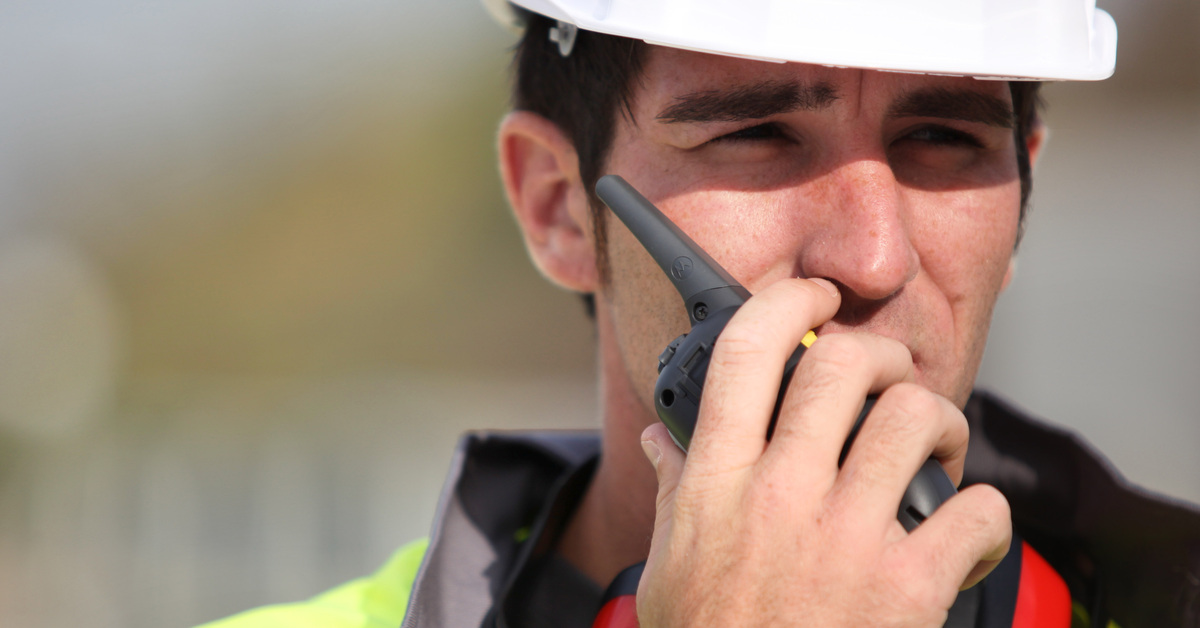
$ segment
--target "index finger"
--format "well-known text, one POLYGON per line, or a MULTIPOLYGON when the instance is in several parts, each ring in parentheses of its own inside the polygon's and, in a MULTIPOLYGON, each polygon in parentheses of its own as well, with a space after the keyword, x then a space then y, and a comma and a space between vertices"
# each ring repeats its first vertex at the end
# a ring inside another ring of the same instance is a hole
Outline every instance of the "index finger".
POLYGON ((832 283, 822 279, 810 280, 789 279, 775 283, 748 300, 734 316, 718 337, 708 369, 700 404, 699 415, 689 454, 689 461, 705 465, 712 471, 730 470, 747 467, 755 463, 763 452, 767 430, 780 388, 786 361, 808 331, 832 318, 840 305, 840 294, 832 283))

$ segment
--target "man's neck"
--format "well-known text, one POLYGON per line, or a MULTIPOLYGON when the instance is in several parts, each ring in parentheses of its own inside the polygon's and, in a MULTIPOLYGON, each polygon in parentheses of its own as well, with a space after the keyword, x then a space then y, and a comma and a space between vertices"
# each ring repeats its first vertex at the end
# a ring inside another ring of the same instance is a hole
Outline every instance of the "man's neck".
POLYGON ((624 568, 645 560, 648 554, 654 525, 657 484, 655 472, 641 449, 641 433, 652 412, 639 402, 615 348, 604 340, 606 334, 600 334, 599 353, 601 411, 603 427, 601 460, 583 501, 569 523, 558 548, 559 553, 603 588, 624 568))

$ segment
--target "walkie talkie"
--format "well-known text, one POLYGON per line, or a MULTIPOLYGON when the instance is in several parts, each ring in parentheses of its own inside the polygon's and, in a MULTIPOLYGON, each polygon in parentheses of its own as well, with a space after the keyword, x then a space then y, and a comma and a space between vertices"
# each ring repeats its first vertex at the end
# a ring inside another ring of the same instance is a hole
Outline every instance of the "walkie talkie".
MULTIPOLYGON (((701 396, 709 362, 719 335, 738 308, 750 297, 750 293, 710 256, 620 176, 606 175, 596 185, 596 194, 616 214, 651 255, 679 292, 689 316, 691 330, 672 341, 659 357, 658 376, 654 394, 657 413, 680 448, 687 452, 697 420, 701 396)), ((910 532, 932 514, 935 509, 957 492, 938 461, 929 458, 923 465, 906 490, 899 507, 898 520, 910 532)), ((817 337, 810 331, 788 359, 766 439, 770 439, 784 393, 794 370, 805 350, 817 337)), ((845 457, 863 421, 876 400, 871 396, 867 400, 842 450, 839 465, 845 457)))

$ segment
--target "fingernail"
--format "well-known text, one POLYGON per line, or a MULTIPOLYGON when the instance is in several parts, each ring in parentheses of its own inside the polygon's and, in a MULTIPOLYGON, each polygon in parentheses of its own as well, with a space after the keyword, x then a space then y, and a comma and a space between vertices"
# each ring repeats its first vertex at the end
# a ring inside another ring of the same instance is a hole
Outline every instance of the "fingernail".
POLYGON ((823 278, 810 278, 809 280, 823 287, 832 297, 839 297, 839 291, 835 284, 828 280, 823 278))
POLYGON ((656 444, 650 440, 642 440, 641 444, 646 456, 656 470, 662 457, 662 453, 656 444))

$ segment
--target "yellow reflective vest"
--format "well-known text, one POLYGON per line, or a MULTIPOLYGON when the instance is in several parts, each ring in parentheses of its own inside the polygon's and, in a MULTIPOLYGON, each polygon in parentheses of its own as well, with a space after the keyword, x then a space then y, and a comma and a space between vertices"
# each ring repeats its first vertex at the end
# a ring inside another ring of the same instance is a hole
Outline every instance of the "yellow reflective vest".
POLYGON ((428 539, 421 539, 410 543, 401 548, 373 575, 348 582, 305 601, 267 606, 247 611, 215 622, 205 624, 199 628, 395 628, 402 622, 415 578, 428 545, 428 539))

